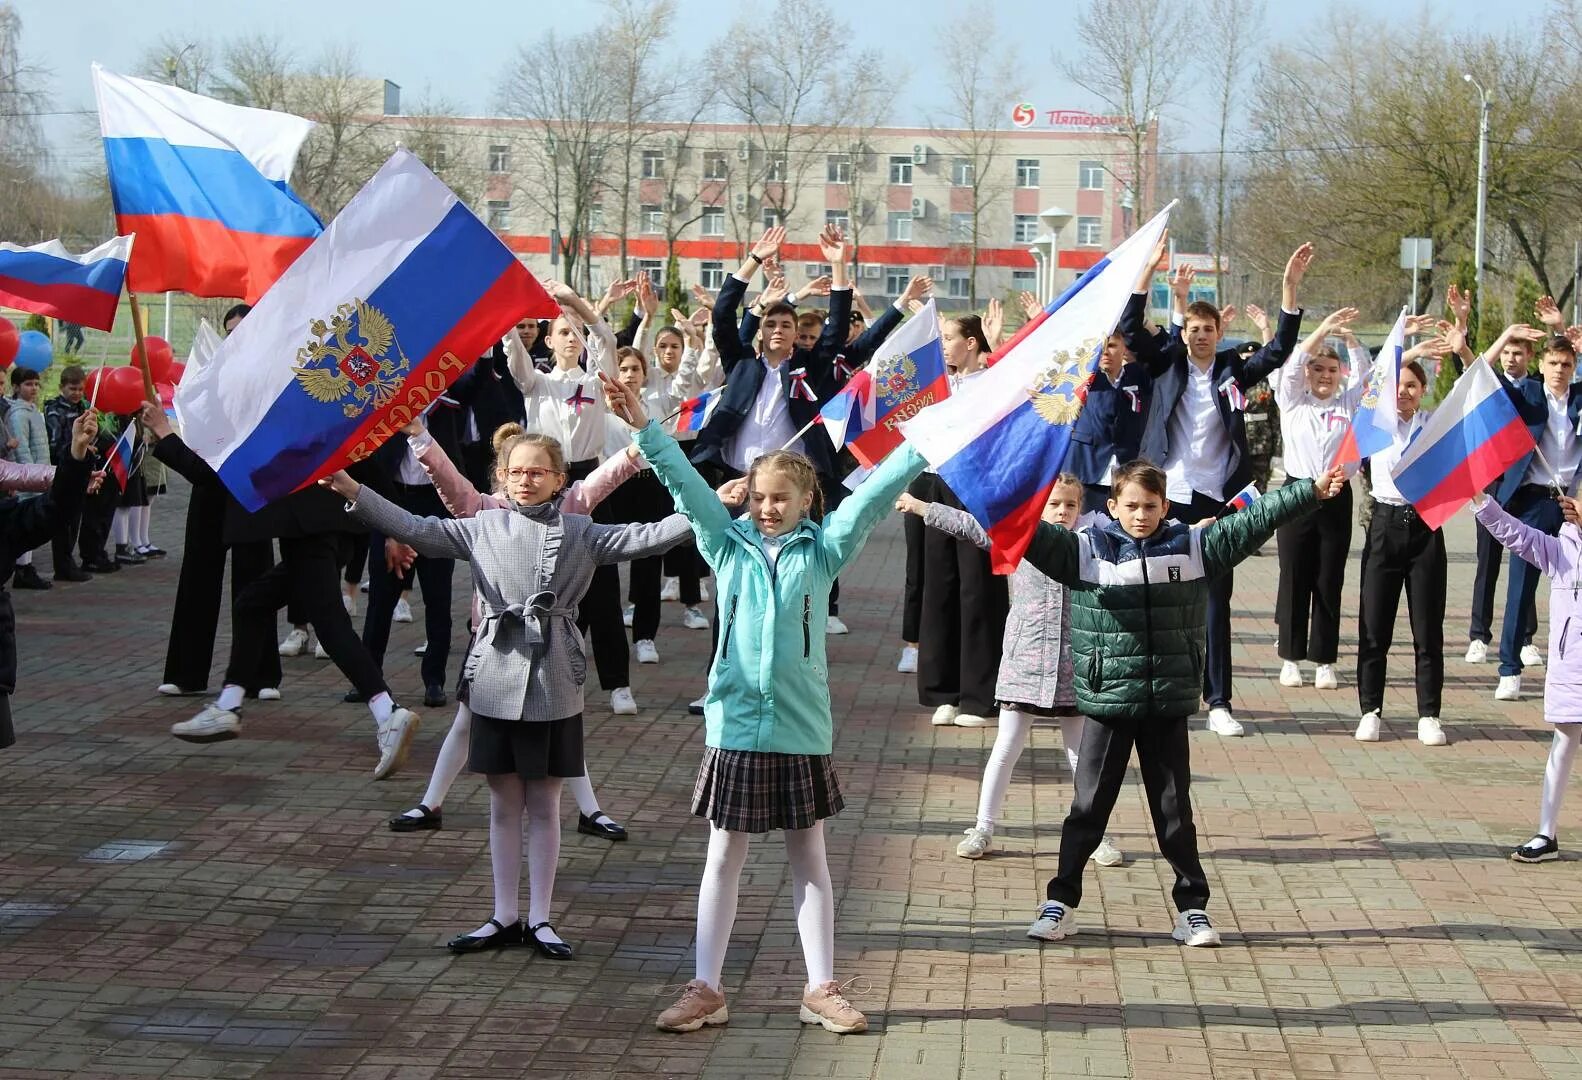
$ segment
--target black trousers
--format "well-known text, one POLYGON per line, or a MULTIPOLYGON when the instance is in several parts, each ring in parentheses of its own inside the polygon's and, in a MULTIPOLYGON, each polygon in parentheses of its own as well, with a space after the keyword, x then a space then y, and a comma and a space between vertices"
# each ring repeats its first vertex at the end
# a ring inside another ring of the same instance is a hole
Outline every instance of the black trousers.
MULTIPOLYGON (((1233 694, 1230 624, 1231 601, 1234 585, 1234 573, 1227 570, 1223 575, 1208 582, 1208 592, 1203 697, 1210 707, 1230 708, 1233 694)), ((1175 516, 1179 520, 1191 523, 1220 514, 1226 508, 1223 501, 1194 492, 1183 514, 1177 506, 1175 516)))
MULTIPOLYGON (((172 615, 163 680, 190 691, 207 688, 222 601, 227 552, 231 562, 231 615, 234 638, 239 618, 263 618, 263 636, 273 634, 274 613, 240 612, 235 602, 250 584, 274 566, 273 544, 266 539, 227 546, 221 539, 226 508, 225 497, 201 487, 192 488, 185 528, 183 553, 172 615)), ((265 687, 279 687, 281 680, 280 656, 260 655, 250 671, 256 685, 241 684, 251 694, 265 687)))
MULTIPOLYGON (((924 538, 923 603, 919 642, 918 699, 923 706, 956 705, 963 713, 994 716, 995 692, 1005 623, 1009 608, 1008 578, 992 574, 988 552, 931 528, 924 538)), ((944 481, 937 481, 936 501, 960 508, 959 502, 944 481)))
MULTIPOLYGON (((903 530, 905 545, 905 578, 903 600, 901 637, 903 641, 915 645, 920 640, 923 609, 923 591, 925 568, 924 552, 927 527, 920 516, 906 513, 903 517, 903 530)), ((935 491, 935 475, 923 472, 908 486, 908 493, 923 502, 933 501, 935 491)))
POLYGON ((235 599, 238 613, 263 613, 267 618, 237 618, 225 683, 246 686, 265 652, 275 652, 274 619, 280 608, 291 602, 304 616, 331 659, 357 690, 370 698, 388 690, 380 668, 356 633, 341 600, 340 575, 351 537, 346 533, 333 533, 279 539, 281 561, 251 584, 235 599))
POLYGON ((1277 601, 1278 655, 1284 660, 1334 664, 1338 657, 1341 597, 1351 538, 1353 501, 1349 485, 1336 496, 1319 504, 1318 510, 1276 530, 1279 564, 1277 601))
MULTIPOLYGON (((611 492, 600 508, 606 509, 611 520, 620 523, 649 523, 659 521, 673 512, 673 502, 668 492, 651 469, 645 469, 611 492)), ((634 605, 631 635, 632 641, 655 640, 660 624, 660 592, 664 557, 660 555, 636 560, 629 564, 628 600, 634 605)))
POLYGON ((476 442, 464 442, 461 446, 461 461, 457 463, 462 472, 478 491, 491 492, 497 488, 493 474, 493 458, 492 443, 488 437, 476 442))
MULTIPOLYGON (((1475 521, 1477 559, 1468 633, 1469 641, 1480 641, 1487 644, 1493 640, 1492 629, 1493 615, 1502 564, 1506 556, 1505 550, 1479 522, 1475 521)), ((1521 639, 1522 646, 1531 644, 1537 630, 1536 604, 1527 611, 1521 639)))
MULTIPOLYGON (((624 627, 618 569, 614 564, 597 567, 588 590, 579 604, 578 628, 591 636, 595 664, 601 687, 607 691, 630 686, 630 652, 624 627)), ((568 482, 584 479, 599 465, 596 459, 588 459, 568 464, 568 482)), ((595 521, 613 523, 607 500, 591 514, 595 521)))
POLYGON ((1386 677, 1386 657, 1391 646, 1401 593, 1405 590, 1413 638, 1417 705, 1419 717, 1439 717, 1444 673, 1443 632, 1447 567, 1443 533, 1427 527, 1412 508, 1376 502, 1367 534, 1363 561, 1357 674, 1360 712, 1382 709, 1386 677))
POLYGON ((695 543, 689 540, 661 556, 664 576, 676 577, 678 581, 680 602, 686 607, 696 607, 702 602, 701 581, 710 575, 708 567, 697 550, 695 543))
POLYGON ((1104 836, 1135 745, 1159 850, 1177 873, 1172 895, 1178 911, 1206 908, 1210 893, 1200 858, 1190 802, 1190 757, 1186 717, 1152 717, 1140 720, 1087 719, 1084 724, 1075 777, 1073 802, 1062 828, 1056 876, 1047 883, 1046 897, 1071 907, 1080 906, 1084 867, 1104 836))
POLYGON ((114 511, 119 500, 119 492, 113 480, 107 478, 99 492, 86 498, 80 515, 62 520, 52 540, 53 569, 57 575, 75 565, 71 556, 72 547, 76 545, 81 562, 90 562, 106 558, 105 544, 109 537, 114 511))
MULTIPOLYGON (((445 687, 448 656, 452 628, 451 605, 455 561, 418 555, 411 569, 423 596, 427 646, 421 664, 421 676, 425 687, 445 687)), ((404 575, 389 570, 384 559, 385 536, 371 531, 366 539, 368 569, 370 582, 362 641, 375 663, 382 667, 388 644, 394 610, 401 593, 404 575)), ((433 485, 404 485, 394 484, 394 502, 415 516, 450 517, 433 485)))

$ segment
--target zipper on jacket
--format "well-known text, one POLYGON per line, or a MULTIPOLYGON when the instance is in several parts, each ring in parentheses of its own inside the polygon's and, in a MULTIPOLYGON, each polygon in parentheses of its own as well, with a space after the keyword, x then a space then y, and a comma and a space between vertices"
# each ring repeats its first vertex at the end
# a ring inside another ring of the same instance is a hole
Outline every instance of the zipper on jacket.
POLYGON ((811 599, 810 594, 804 594, 803 614, 804 659, 810 659, 811 639, 811 599))
MULTIPOLYGON (((1145 677, 1148 713, 1151 718, 1154 713, 1154 675, 1152 630, 1151 619, 1151 586, 1147 569, 1146 539, 1139 539, 1138 544, 1140 553, 1143 584, 1143 601, 1145 644, 1145 677)), ((1201 672, 1197 677, 1201 680, 1201 672)))
POLYGON ((1559 659, 1563 660, 1565 656, 1566 638, 1567 633, 1571 619, 1569 616, 1565 621, 1563 625, 1558 645, 1558 649, 1559 659))
POLYGON ((728 612, 727 622, 722 640, 721 651, 721 659, 728 659, 732 632, 736 615, 737 605, 740 594, 732 596, 728 612))

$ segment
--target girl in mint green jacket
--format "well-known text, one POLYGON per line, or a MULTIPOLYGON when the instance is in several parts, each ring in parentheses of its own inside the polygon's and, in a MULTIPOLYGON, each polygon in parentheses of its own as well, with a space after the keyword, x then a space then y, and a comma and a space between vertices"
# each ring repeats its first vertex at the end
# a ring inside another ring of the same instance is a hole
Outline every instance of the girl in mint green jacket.
POLYGON ((821 822, 844 806, 831 758, 833 730, 825 649, 825 630, 830 586, 925 463, 908 445, 897 450, 821 524, 817 519, 818 481, 810 461, 798 453, 776 452, 757 459, 746 477, 748 512, 734 519, 673 439, 645 417, 637 397, 622 388, 610 391, 611 407, 638 425, 636 443, 693 527, 699 551, 717 577, 720 630, 705 704, 706 750, 694 793, 693 813, 711 821, 709 852, 699 897, 696 977, 657 1023, 663 1030, 688 1031, 729 1019, 719 981, 736 909, 738 885, 751 834, 784 830, 792 874, 798 929, 809 973, 799 1018, 839 1033, 866 1030, 866 1020, 842 995, 834 976, 833 898, 821 822))

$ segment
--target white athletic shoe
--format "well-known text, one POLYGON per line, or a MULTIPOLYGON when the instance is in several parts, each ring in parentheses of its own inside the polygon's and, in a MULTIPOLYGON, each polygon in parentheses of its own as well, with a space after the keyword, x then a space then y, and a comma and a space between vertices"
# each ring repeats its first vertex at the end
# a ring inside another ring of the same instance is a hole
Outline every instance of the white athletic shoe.
POLYGON ((240 710, 228 710, 220 708, 217 704, 211 703, 189 720, 173 724, 170 729, 172 735, 182 740, 197 743, 204 743, 234 739, 241 734, 240 710))
POLYGON ((700 602, 710 601, 711 597, 710 586, 707 578, 699 581, 700 602))
POLYGON ((1543 654, 1536 645, 1528 644, 1520 650, 1520 661, 1524 667, 1541 666, 1545 663, 1543 654))
POLYGON ((1469 643, 1464 659, 1465 663, 1479 664, 1487 662, 1488 646, 1484 641, 1474 640, 1469 643))
POLYGON ((1381 716, 1379 710, 1373 710, 1363 715, 1360 719, 1354 734, 1355 740, 1363 742, 1379 742, 1382 727, 1381 716))
POLYGON ((301 628, 293 628, 279 644, 278 649, 278 654, 283 657, 294 657, 303 655, 307 650, 309 642, 309 633, 301 628))
POLYGON ((967 728, 977 728, 997 725, 997 717, 965 713, 958 711, 952 720, 952 725, 967 728))
POLYGON ((1106 836, 1100 843, 1091 857, 1092 861, 1103 867, 1111 867, 1121 865, 1126 861, 1123 854, 1106 836))
POLYGON ((1500 676, 1493 698, 1498 701, 1515 701, 1520 700, 1521 686, 1521 675, 1500 676))
POLYGON ((1073 914, 1073 910, 1056 901, 1046 901, 1039 910, 1038 916, 1027 931, 1027 937, 1045 941, 1057 941, 1069 936, 1076 931, 1073 914))
POLYGON ((663 581, 660 596, 661 601, 679 601, 680 597, 679 588, 679 579, 675 577, 666 577, 663 581))
POLYGON ((1334 690, 1338 688, 1338 677, 1334 665, 1322 664, 1317 666, 1314 678, 1314 688, 1320 690, 1334 690))
POLYGON ((951 726, 958 712, 957 706, 946 704, 937 707, 932 715, 931 722, 933 726, 951 726))
POLYGON ((1303 686, 1303 679, 1299 665, 1295 661, 1283 661, 1279 678, 1279 682, 1282 686, 1294 688, 1303 686))
POLYGON ((373 774, 373 779, 382 780, 396 772, 404 763, 420 722, 419 716, 408 709, 396 707, 388 720, 377 725, 376 743, 380 752, 380 757, 373 774))
POLYGON ((639 640, 634 645, 634 650, 637 663, 642 664, 659 664, 659 657, 654 642, 650 640, 639 640))
POLYGON ((696 607, 687 607, 683 613, 682 624, 684 628, 691 630, 706 630, 710 628, 710 620, 696 607))
POLYGON ((623 610, 623 625, 627 628, 631 628, 634 620, 635 608, 634 604, 628 603, 623 610))
POLYGON ((918 649, 914 646, 904 646, 901 652, 899 661, 896 670, 900 673, 916 673, 918 669, 918 649))
POLYGON ((850 633, 849 628, 839 616, 831 614, 827 616, 826 623, 826 633, 830 635, 844 635, 850 633))
POLYGON ((1245 727, 1235 719, 1229 709, 1220 707, 1210 708, 1207 724, 1207 730, 1225 737, 1237 737, 1245 734, 1245 727))
POLYGON ((413 619, 412 611, 408 602, 404 597, 397 600, 392 617, 392 622, 407 623, 411 623, 413 619))
POLYGON ((316 642, 314 648, 314 656, 318 659, 330 659, 329 654, 321 642, 316 642))
POLYGON ((980 859, 992 850, 992 832, 975 826, 964 831, 965 838, 957 845, 956 854, 960 857, 972 860, 980 859))
POLYGON ((611 712, 616 715, 635 715, 639 712, 630 687, 621 687, 613 691, 611 695, 611 712))
POLYGON ((425 640, 413 649, 413 655, 421 657, 426 655, 428 644, 425 640))
POLYGON ((1441 746, 1447 744, 1447 738, 1437 717, 1423 717, 1419 719, 1418 730, 1418 737, 1420 742, 1428 746, 1441 746))
POLYGON ((349 616, 356 616, 357 612, 357 606, 356 601, 352 595, 344 593, 342 594, 343 606, 349 616))
POLYGON ((281 700, 282 696, 281 691, 278 687, 266 687, 259 689, 257 695, 259 701, 276 701, 281 700))
POLYGON ((688 704, 688 711, 689 715, 701 716, 705 714, 705 708, 708 698, 706 693, 688 704))
POLYGON ((1201 909, 1189 909, 1178 914, 1172 936, 1177 942, 1190 947, 1201 947, 1218 946, 1221 942, 1220 934, 1212 925, 1205 911, 1201 909))
POLYGON ((157 688, 157 693, 163 696, 181 697, 188 696, 200 696, 206 692, 204 689, 187 691, 181 688, 177 683, 162 683, 157 688))

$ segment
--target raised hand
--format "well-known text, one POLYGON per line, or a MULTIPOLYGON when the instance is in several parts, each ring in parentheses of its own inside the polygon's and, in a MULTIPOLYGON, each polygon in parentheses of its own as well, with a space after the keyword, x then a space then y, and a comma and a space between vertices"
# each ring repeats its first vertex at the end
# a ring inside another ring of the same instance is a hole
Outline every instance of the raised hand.
POLYGON ((84 460, 98 435, 99 430, 98 411, 90 406, 72 423, 72 435, 70 450, 72 457, 77 460, 84 460))
POLYGON ((932 293, 933 283, 931 278, 925 275, 917 275, 910 279, 907 286, 898 299, 902 301, 903 306, 909 306, 914 302, 921 302, 932 293))
POLYGON ((1547 295, 1540 298, 1535 305, 1535 315, 1544 326, 1549 328, 1552 333, 1559 334, 1563 333, 1565 325, 1565 320, 1553 298, 1547 295))
POLYGON ((1446 320, 1439 320, 1434 327, 1435 333, 1449 345, 1451 353, 1459 355, 1467 348, 1466 328, 1459 323, 1446 320))
POLYGON ((1190 293, 1191 286, 1196 276, 1196 268, 1189 264, 1181 264, 1169 275, 1168 282, 1171 292, 1180 302, 1184 306, 1190 293))
POLYGON ((161 405, 144 401, 137 415, 146 430, 152 432, 156 439, 161 439, 171 434, 173 429, 161 405))
POLYGON ((633 429, 640 429, 646 426, 649 419, 639 394, 624 384, 611 378, 601 370, 598 374, 605 392, 607 404, 611 412, 622 417, 633 429))
POLYGON ((659 308, 659 300, 649 275, 646 271, 638 275, 636 288, 638 303, 646 314, 650 324, 659 308))
POLYGON ((711 309, 714 305, 714 296, 710 291, 700 284, 694 284, 691 288, 692 295, 700 308, 711 309))
POLYGON ((782 226, 773 226, 766 229, 762 236, 753 246, 751 251, 761 262, 773 258, 778 252, 785 239, 786 229, 782 226))
POLYGON ((678 331, 682 334, 687 346, 691 348, 701 348, 703 343, 702 329, 685 314, 678 309, 671 308, 671 315, 673 323, 678 331))
POLYGON ((350 501, 354 500, 360 490, 361 485, 344 470, 337 471, 319 480, 318 484, 333 491, 338 495, 350 501))
POLYGON ((1262 308, 1255 304, 1248 304, 1246 310, 1247 317, 1267 340, 1271 325, 1268 315, 1262 308))
POLYGON ((1343 329, 1348 330, 1350 325, 1360 314, 1359 309, 1352 307, 1345 307, 1331 313, 1322 320, 1318 328, 1318 334, 1321 338, 1340 333, 1343 329))
POLYGON ((786 282, 783 275, 770 276, 768 284, 758 298, 757 302, 761 310, 765 310, 769 307, 785 300, 788 292, 786 282))
POLYGON ((1234 322, 1238 314, 1238 310, 1233 303, 1219 310, 1221 327, 1227 326, 1234 322))
POLYGON ((996 298, 991 298, 988 302, 986 310, 981 320, 984 332, 991 350, 998 348, 1000 343, 1004 325, 1004 312, 1002 302, 996 298))
POLYGON ((1464 328, 1468 325, 1472 301, 1469 293, 1463 293, 1455 283, 1451 283, 1447 289, 1446 300, 1446 306, 1453 315, 1456 322, 1464 328))
POLYGON ((1301 245, 1291 255, 1286 266, 1283 277, 1283 283, 1293 288, 1299 285, 1305 276, 1314 255, 1314 246, 1309 242, 1301 245))
MULTIPOLYGON (((832 224, 826 224, 819 236, 819 248, 824 261, 833 265, 838 263, 844 264, 846 257, 846 246, 844 234, 838 225, 832 224)), ((780 229, 782 235, 785 229, 780 229)))
POLYGON ((895 510, 920 516, 925 514, 929 504, 904 491, 897 499, 894 505, 895 510))
POLYGON ((832 279, 830 275, 822 275, 807 283, 799 292, 800 296, 828 296, 832 288, 832 279))
POLYGON ((1346 469, 1342 466, 1336 466, 1321 476, 1314 480, 1316 498, 1320 500, 1326 500, 1339 494, 1347 484, 1346 469))
POLYGON ((1408 315, 1405 320, 1405 333, 1409 336, 1416 336, 1428 333, 1435 328, 1438 320, 1431 314, 1420 314, 1416 315, 1408 315))
POLYGON ((1022 291, 1017 298, 1018 305, 1027 320, 1031 320, 1037 317, 1042 311, 1042 307, 1032 293, 1027 291, 1022 291))
POLYGON ((747 498, 749 488, 748 479, 744 476, 727 481, 715 491, 723 506, 731 508, 737 508, 744 504, 747 498))
POLYGON ((1403 355, 1403 360, 1430 357, 1441 357, 1451 352, 1451 343, 1446 338, 1438 336, 1426 337, 1405 351, 1403 355))

